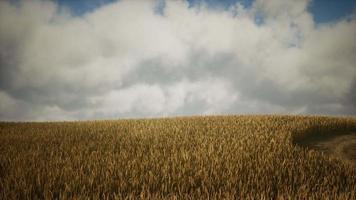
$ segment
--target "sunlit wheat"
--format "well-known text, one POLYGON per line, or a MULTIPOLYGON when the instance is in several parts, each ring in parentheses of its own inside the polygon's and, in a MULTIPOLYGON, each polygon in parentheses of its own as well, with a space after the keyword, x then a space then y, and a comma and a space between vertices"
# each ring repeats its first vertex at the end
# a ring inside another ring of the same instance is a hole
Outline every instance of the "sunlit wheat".
POLYGON ((0 199, 131 199, 268 199, 272 198, 287 199, 303 199, 307 198, 318 199, 356 199, 356 170, 354 166, 339 159, 295 145, 292 141, 309 134, 337 133, 356 130, 356 120, 351 118, 308 117, 295 116, 215 116, 211 117, 198 117, 105 121, 49 123, 0 123, 0 199))

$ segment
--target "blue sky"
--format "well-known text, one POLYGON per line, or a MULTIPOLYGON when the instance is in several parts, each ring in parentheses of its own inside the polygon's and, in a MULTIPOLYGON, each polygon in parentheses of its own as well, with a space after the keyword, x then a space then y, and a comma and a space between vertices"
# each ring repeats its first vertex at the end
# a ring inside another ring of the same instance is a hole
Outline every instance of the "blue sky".
MULTIPOLYGON (((327 22, 334 21, 347 16, 351 14, 355 9, 356 4, 356 0, 313 0, 309 6, 309 10, 313 15, 314 19, 316 23, 323 23, 327 22)), ((81 15, 84 13, 92 11, 99 7, 112 2, 116 0, 54 0, 59 3, 59 5, 68 7, 74 15, 81 15)), ((251 6, 252 0, 198 0, 187 0, 192 5, 198 4, 204 1, 210 6, 215 7, 228 7, 238 2, 247 7, 251 6)))

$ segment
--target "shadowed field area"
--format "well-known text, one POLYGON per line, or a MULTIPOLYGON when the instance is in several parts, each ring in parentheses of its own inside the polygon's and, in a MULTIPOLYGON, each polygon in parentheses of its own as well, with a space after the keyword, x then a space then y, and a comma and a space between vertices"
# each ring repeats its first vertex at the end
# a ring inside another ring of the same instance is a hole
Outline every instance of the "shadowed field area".
POLYGON ((209 117, 186 117, 174 118, 75 122, 27 123, 0 123, 0 199, 156 199, 307 199, 356 199, 356 167, 349 161, 354 159, 355 134, 343 134, 356 132, 356 118, 285 116, 211 116, 209 117), (322 151, 341 155, 346 160, 322 151))
POLYGON ((311 137, 309 138, 307 137, 302 140, 298 141, 298 144, 304 147, 312 149, 323 152, 328 155, 331 156, 339 158, 343 160, 351 163, 355 165, 356 163, 356 132, 344 132, 346 133, 341 133, 332 135, 324 136, 322 134, 315 137, 311 137))

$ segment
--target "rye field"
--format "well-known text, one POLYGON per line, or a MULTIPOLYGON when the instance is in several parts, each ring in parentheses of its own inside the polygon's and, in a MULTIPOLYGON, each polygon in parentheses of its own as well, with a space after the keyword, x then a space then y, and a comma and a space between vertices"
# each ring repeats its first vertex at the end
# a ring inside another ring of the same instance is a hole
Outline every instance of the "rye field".
POLYGON ((356 169, 354 159, 355 143, 350 142, 346 148, 340 150, 348 159, 318 149, 307 144, 319 139, 356 134, 356 118, 348 117, 302 116, 217 116, 185 117, 155 119, 115 120, 76 122, 34 122, 20 123, 0 122, 0 199, 356 199, 356 169))

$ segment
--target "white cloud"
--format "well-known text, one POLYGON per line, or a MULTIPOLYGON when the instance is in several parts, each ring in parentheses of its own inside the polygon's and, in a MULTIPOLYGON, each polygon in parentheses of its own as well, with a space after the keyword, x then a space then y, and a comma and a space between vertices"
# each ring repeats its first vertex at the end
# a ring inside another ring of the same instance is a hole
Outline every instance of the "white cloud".
POLYGON ((114 90, 104 96, 98 96, 91 99, 97 108, 96 112, 108 114, 110 116, 114 116, 118 114, 122 116, 130 116, 134 113, 140 113, 141 116, 160 116, 175 115, 177 111, 186 105, 200 103, 194 108, 202 114, 215 113, 221 113, 228 108, 237 100, 237 96, 227 83, 222 80, 207 80, 194 82, 190 82, 186 80, 181 80, 183 81, 167 86, 141 84, 137 84, 120 90, 114 90))
POLYGON ((199 5, 190 8, 186 1, 167 1, 162 16, 155 11, 156 1, 132 1, 124 0, 103 6, 82 16, 72 16, 53 2, 33 0, 15 4, 0 0, 0 107, 1 119, 78 119, 124 117, 162 116, 181 114, 248 113, 310 113, 353 114, 356 109, 352 94, 355 89, 356 69, 356 22, 354 18, 342 20, 328 24, 315 25, 312 16, 307 10, 309 0, 294 1, 276 0, 270 1, 256 0, 250 8, 244 8, 238 4, 226 10, 199 5), (255 16, 258 12, 263 14, 264 20, 262 24, 256 24, 255 16), (16 109, 20 103, 22 110, 16 109))

